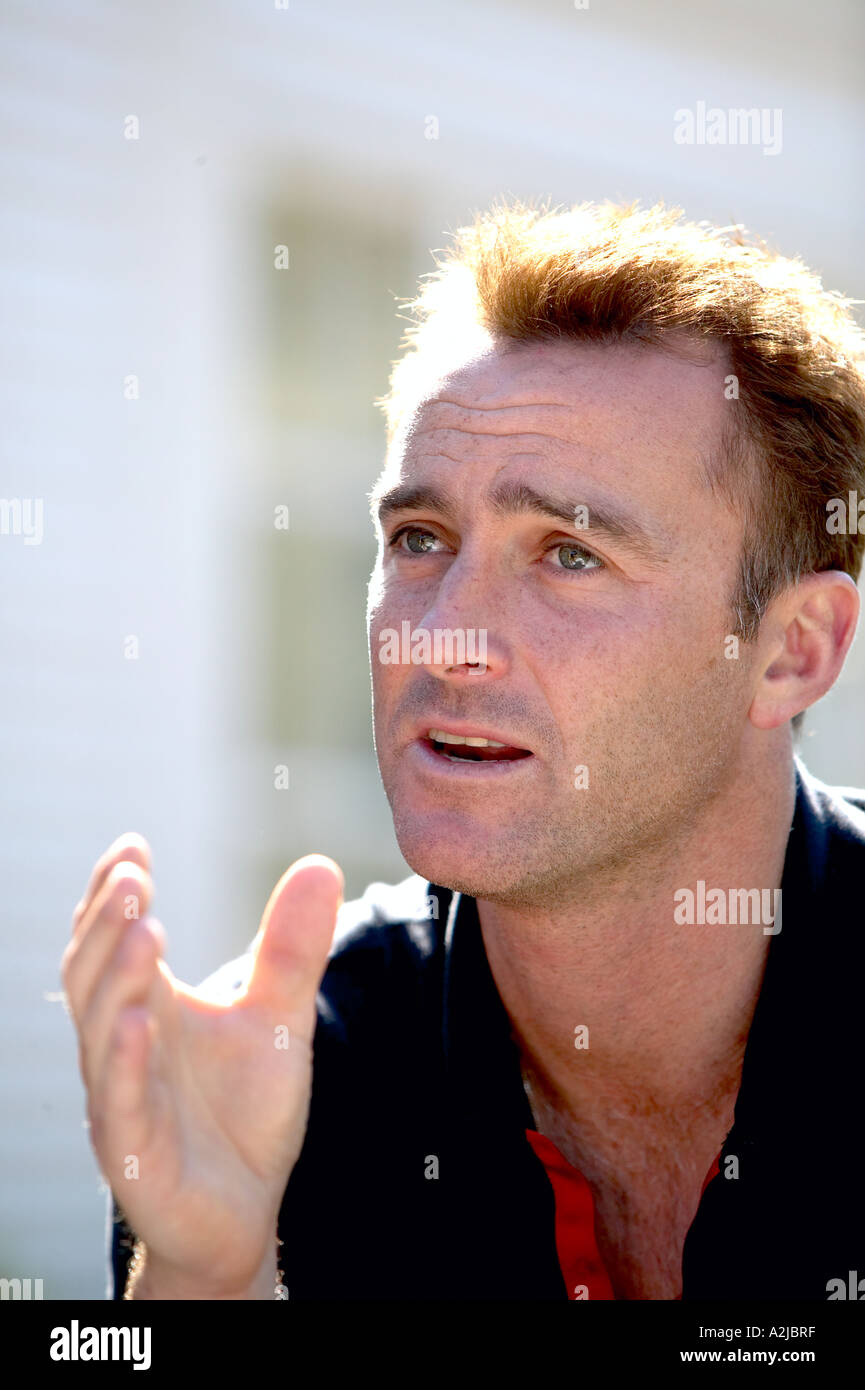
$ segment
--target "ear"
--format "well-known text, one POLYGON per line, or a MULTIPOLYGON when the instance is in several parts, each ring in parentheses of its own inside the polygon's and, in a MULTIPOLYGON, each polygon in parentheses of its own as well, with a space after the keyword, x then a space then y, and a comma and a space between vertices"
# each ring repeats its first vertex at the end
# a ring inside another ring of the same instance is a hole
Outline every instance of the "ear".
POLYGON ((816 702, 832 687, 840 673, 856 629, 860 604, 859 594, 855 581, 845 572, 832 570, 809 575, 777 596, 769 606, 760 628, 767 641, 766 664, 759 681, 749 713, 752 724, 758 729, 769 730, 779 726, 816 702))

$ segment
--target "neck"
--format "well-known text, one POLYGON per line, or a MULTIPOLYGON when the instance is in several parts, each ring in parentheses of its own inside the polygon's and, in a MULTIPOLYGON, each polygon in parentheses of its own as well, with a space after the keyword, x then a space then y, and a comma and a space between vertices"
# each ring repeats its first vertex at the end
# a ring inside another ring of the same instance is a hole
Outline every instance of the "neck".
POLYGON ((681 925, 675 919, 676 891, 705 882, 705 888, 779 889, 795 801, 795 780, 790 760, 777 759, 758 780, 753 774, 732 781, 675 843, 634 857, 598 882, 584 875, 554 910, 477 901, 484 945, 496 985, 511 1020, 529 1079, 557 1109, 575 1111, 589 1105, 636 1099, 649 1110, 715 1103, 722 1107, 738 1087, 745 1044, 759 993, 772 934, 759 922, 681 925))

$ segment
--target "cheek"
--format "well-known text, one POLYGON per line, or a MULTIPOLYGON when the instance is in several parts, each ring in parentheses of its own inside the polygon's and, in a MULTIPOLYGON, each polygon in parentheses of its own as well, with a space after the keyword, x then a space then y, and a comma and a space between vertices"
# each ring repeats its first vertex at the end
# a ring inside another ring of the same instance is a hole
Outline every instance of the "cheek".
POLYGON ((707 643, 705 622, 684 622, 680 607, 674 604, 660 610, 643 603, 626 610, 597 604, 576 609, 568 615, 556 616, 523 628, 521 649, 534 677, 563 728, 585 727, 586 722, 627 720, 627 710, 643 711, 669 699, 671 691, 698 683, 709 662, 711 643, 707 643))
POLYGON ((399 629, 402 620, 418 621, 429 599, 429 590, 420 590, 417 585, 409 587, 403 579, 401 583, 391 570, 379 563, 373 570, 368 586, 367 601, 367 625, 370 632, 387 627, 399 629))
POLYGON ((381 660, 382 652, 393 646, 393 634, 401 634, 403 620, 412 618, 412 614, 396 586, 388 582, 381 570, 376 568, 372 574, 368 588, 366 618, 368 645, 374 694, 386 699, 386 692, 397 687, 401 680, 400 672, 406 668, 392 660, 386 661, 381 660))
POLYGON ((621 614, 593 605, 585 604, 568 612, 555 614, 524 611, 519 626, 521 647, 540 677, 546 672, 564 689, 572 680, 577 688, 584 689, 591 683, 633 665, 637 657, 641 637, 639 628, 621 614))
MULTIPOLYGON (((368 637, 374 720, 377 726, 399 699, 402 687, 411 672, 420 669, 393 658, 394 646, 394 634, 400 634, 400 622, 388 615, 387 605, 379 605, 369 611, 368 637)), ((398 635, 395 649, 399 650, 398 635)))
POLYGON ((368 584, 366 614, 368 631, 372 630, 373 625, 378 621, 378 614, 383 601, 385 592, 384 579, 380 564, 377 562, 371 574, 368 584))

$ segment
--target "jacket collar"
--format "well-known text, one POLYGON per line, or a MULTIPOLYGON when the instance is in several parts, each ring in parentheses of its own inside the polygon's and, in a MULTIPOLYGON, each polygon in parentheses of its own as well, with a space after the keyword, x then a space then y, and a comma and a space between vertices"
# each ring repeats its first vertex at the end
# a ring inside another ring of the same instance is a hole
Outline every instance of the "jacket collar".
POLYGON ((521 1129, 534 1126, 532 1115, 522 1084, 519 1050, 512 1032, 511 1022, 497 988, 487 959, 475 898, 454 893, 449 906, 445 935, 445 958, 443 1004, 443 1044, 448 1094, 455 1114, 481 1132, 497 1133, 506 1125, 519 1125, 521 1129))
POLYGON ((762 984, 746 1047, 733 1127, 738 1136, 789 1152, 788 1144, 802 1125, 806 1109, 813 1119, 815 1109, 832 1103, 832 1082, 846 1073, 831 1055, 837 1033, 830 1017, 837 999, 838 944, 847 928, 849 884, 837 856, 844 842, 854 845, 861 873, 861 839, 840 834, 839 803, 797 758, 795 810, 787 846, 781 886, 782 923, 780 932, 772 937, 762 984))

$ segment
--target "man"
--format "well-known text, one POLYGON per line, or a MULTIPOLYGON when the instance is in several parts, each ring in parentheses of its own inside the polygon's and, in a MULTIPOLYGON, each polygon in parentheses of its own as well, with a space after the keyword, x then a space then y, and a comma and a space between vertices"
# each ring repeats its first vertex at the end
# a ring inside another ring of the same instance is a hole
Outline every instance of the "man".
POLYGON ((683 221, 675 211, 587 206, 557 213, 503 204, 462 231, 415 304, 416 322, 390 380, 387 463, 372 498, 380 542, 368 608, 376 752, 410 879, 343 906, 340 870, 318 855, 296 862, 276 887, 249 952, 193 991, 170 974, 150 904, 150 852, 139 836, 123 836, 99 862, 77 911, 62 977, 80 1034, 92 1143, 113 1192, 113 1298, 642 1299, 833 1297, 865 1260, 858 1190, 858 895, 865 877, 865 795, 824 788, 793 754, 794 724, 837 680, 856 628, 863 540, 856 524, 829 524, 865 487, 863 341, 846 308, 798 263, 683 221))

